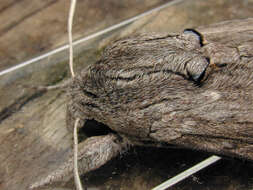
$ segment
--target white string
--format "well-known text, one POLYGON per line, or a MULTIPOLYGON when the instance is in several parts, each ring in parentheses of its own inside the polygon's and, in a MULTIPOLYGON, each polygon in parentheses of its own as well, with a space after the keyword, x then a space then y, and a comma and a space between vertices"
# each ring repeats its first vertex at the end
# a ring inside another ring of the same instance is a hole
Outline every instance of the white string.
POLYGON ((73 20, 76 4, 76 0, 71 0, 70 8, 69 13, 68 24, 68 28, 69 44, 69 64, 70 70, 72 77, 73 79, 75 75, 73 69, 73 47, 72 32, 73 20))
MULTIPOLYGON (((72 35, 73 19, 75 11, 76 4, 76 0, 71 0, 70 8, 69 12, 68 25, 69 46, 69 65, 72 78, 76 77, 75 76, 73 68, 73 44, 72 35)), ((74 128, 73 137, 74 135, 74 173, 74 177, 76 188, 78 190, 83 190, 79 174, 78 169, 78 140, 77 129, 79 121, 79 119, 78 117, 75 121, 74 128)))
POLYGON ((83 190, 78 170, 78 143, 77 128, 79 122, 79 118, 77 118, 75 122, 74 129, 74 176, 76 188, 78 190, 83 190))
MULTIPOLYGON (((148 15, 154 12, 159 11, 167 7, 180 3, 185 0, 173 0, 160 6, 147 11, 131 18, 123 21, 117 24, 111 26, 103 30, 97 32, 85 37, 78 40, 74 42, 73 43, 74 46, 95 38, 102 35, 117 29, 131 23, 148 15)), ((46 58, 69 48, 69 44, 67 44, 60 47, 46 53, 37 57, 31 59, 18 64, 10 68, 0 71, 0 76, 7 74, 13 71, 17 70, 33 63, 39 63, 37 62, 46 58)))
POLYGON ((173 177, 161 184, 152 189, 153 190, 164 190, 183 180, 193 174, 210 165, 216 162, 221 159, 221 157, 214 155, 213 155, 192 167, 173 177))

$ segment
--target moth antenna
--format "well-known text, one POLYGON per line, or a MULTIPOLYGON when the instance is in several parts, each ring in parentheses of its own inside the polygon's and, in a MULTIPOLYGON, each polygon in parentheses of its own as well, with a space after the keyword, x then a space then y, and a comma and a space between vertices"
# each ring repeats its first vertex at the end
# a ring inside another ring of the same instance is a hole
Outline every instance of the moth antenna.
MULTIPOLYGON (((73 19, 75 11, 76 4, 76 0, 71 0, 69 14, 68 23, 68 27, 69 45, 69 65, 72 78, 76 77, 75 76, 73 68, 73 42, 72 35, 73 19)), ((77 130, 78 124, 80 119, 78 117, 75 121, 74 129, 73 133, 74 139, 74 147, 73 145, 74 153, 74 173, 75 185, 77 190, 83 190, 78 170, 78 159, 77 161, 78 153, 78 141, 77 130)))

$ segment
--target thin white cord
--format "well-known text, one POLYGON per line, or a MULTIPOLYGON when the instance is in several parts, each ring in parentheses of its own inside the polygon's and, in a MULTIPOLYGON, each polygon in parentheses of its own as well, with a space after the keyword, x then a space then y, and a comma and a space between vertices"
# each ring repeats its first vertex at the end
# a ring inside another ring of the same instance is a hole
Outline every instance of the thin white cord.
MULTIPOLYGON (((71 0, 70 8, 69 12, 68 25, 69 46, 69 65, 72 78, 76 77, 75 76, 73 68, 73 44, 72 35, 73 19, 75 11, 76 4, 76 0, 71 0)), ((79 174, 78 169, 78 141, 77 130, 78 124, 80 119, 78 118, 75 120, 73 136, 74 136, 74 175, 74 176, 76 188, 78 190, 83 190, 79 174)))
POLYGON ((73 69, 73 47, 72 32, 73 20, 76 4, 76 0, 71 0, 70 8, 69 13, 68 24, 68 28, 69 44, 69 64, 70 70, 72 77, 73 79, 75 75, 73 69))
MULTIPOLYGON (((186 0, 173 0, 160 6, 147 11, 131 18, 123 21, 117 24, 111 26, 103 30, 99 31, 95 33, 80 39, 74 42, 73 43, 74 46, 80 44, 84 42, 102 35, 117 29, 131 23, 152 13, 163 9, 172 5, 177 4, 186 0)), ((55 54, 65 50, 68 48, 69 48, 69 44, 67 44, 62 46, 44 54, 34 58, 21 63, 14 66, 5 70, 1 71, 0 72, 0 76, 4 75, 13 71, 17 70, 33 63, 37 63, 37 62, 55 54)))
POLYGON ((77 118, 75 122, 74 129, 74 175, 75 183, 77 190, 83 190, 78 170, 78 143, 77 128, 79 122, 79 118, 77 118))
POLYGON ((210 165, 216 162, 221 159, 221 157, 214 155, 213 155, 192 167, 186 170, 170 179, 159 185, 152 189, 153 190, 164 190, 183 180, 193 174, 210 165))

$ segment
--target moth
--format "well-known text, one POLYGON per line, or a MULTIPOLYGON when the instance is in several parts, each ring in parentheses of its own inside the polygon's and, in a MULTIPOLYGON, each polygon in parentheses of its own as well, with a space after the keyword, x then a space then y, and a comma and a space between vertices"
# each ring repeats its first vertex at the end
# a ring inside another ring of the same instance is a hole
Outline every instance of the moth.
MULTIPOLYGON (((90 137, 79 144, 78 167, 81 175, 100 167, 119 154, 127 150, 129 146, 180 147, 199 150, 216 154, 253 160, 253 59, 253 53, 252 35, 247 35, 252 29, 247 26, 253 26, 253 19, 226 22, 200 29, 186 29, 182 33, 168 34, 141 34, 117 40, 105 49, 99 61, 81 71, 72 81, 68 88, 68 100, 66 122, 69 130, 73 131, 75 120, 80 119, 78 129, 82 128, 88 120, 95 120, 109 127, 109 130, 95 136, 90 137), (239 29, 235 27, 236 23, 242 23, 239 29)), ((33 184, 30 188, 34 189, 68 180, 73 177, 73 158, 71 157, 64 165, 40 181, 33 184)))

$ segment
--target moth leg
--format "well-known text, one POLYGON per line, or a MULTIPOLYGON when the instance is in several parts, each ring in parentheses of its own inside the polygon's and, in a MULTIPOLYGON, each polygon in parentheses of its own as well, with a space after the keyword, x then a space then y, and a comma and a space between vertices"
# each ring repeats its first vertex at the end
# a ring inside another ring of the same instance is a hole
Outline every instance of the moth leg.
MULTIPOLYGON (((78 153, 78 169, 80 176, 88 172, 96 169, 100 167, 116 156, 123 151, 127 146, 128 142, 115 134, 107 134, 109 135, 91 137, 87 139, 83 142, 78 145, 79 150, 78 153)), ((33 189, 39 189, 49 187, 61 186, 72 178, 73 178, 73 174, 74 160, 72 154, 71 157, 56 170, 41 180, 33 184, 28 188, 33 189)))

